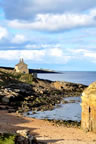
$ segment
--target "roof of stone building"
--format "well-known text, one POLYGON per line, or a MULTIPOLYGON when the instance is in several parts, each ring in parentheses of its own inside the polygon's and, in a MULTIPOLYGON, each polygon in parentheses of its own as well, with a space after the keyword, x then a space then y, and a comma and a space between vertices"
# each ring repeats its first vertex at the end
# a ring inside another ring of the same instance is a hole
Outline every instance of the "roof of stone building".
POLYGON ((15 65, 17 66, 22 65, 22 64, 27 66, 27 64, 25 64, 23 59, 24 58, 20 59, 19 63, 15 65))

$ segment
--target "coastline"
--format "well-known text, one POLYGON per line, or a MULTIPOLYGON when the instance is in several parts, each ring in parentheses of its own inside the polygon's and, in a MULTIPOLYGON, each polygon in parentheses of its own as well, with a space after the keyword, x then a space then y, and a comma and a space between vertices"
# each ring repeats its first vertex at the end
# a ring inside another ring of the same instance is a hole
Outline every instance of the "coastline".
MULTIPOLYGON (((63 98, 70 97, 80 96, 81 95, 83 91, 87 86, 86 86, 82 84, 78 84, 69 82, 59 81, 54 81, 39 79, 38 78, 36 79, 30 74, 25 74, 17 73, 12 70, 10 70, 0 69, 0 74, 1 78, 0 87, 1 87, 0 92, 0 102, 3 103, 7 104, 11 107, 12 107, 12 111, 17 111, 20 113, 26 112, 29 111, 39 111, 52 110, 56 104, 60 104, 63 99, 63 104, 64 102, 63 98)), ((11 112, 11 108, 8 110, 11 112)))
POLYGON ((70 127, 55 125, 54 124, 44 120, 39 120, 31 118, 24 117, 15 113, 8 113, 8 111, 1 111, 0 109, 0 115, 2 115, 2 117, 0 117, 0 131, 3 132, 15 133, 17 129, 18 130, 25 129, 29 129, 32 135, 36 136, 37 140, 46 144, 78 144, 96 144, 96 134, 91 132, 86 133, 79 128, 75 127, 70 127))
POLYGON ((53 143, 60 144, 78 144, 76 143, 85 144, 95 144, 96 140, 96 134, 90 132, 86 133, 81 130, 80 125, 80 124, 75 125, 72 121, 67 122, 59 121, 52 120, 54 121, 50 122, 47 120, 40 120, 32 118, 25 117, 21 114, 30 110, 49 110, 53 109, 54 106, 62 101, 62 99, 71 96, 80 96, 83 91, 87 86, 80 84, 73 83, 67 82, 53 81, 38 79, 34 79, 33 80, 32 75, 23 75, 11 72, 12 71, 2 71, 1 69, 0 74, 1 78, 0 89, 0 115, 3 117, 0 117, 0 132, 15 133, 17 129, 18 130, 27 129, 31 131, 32 135, 35 135, 37 139, 38 140, 42 141, 48 144, 55 144, 53 143))

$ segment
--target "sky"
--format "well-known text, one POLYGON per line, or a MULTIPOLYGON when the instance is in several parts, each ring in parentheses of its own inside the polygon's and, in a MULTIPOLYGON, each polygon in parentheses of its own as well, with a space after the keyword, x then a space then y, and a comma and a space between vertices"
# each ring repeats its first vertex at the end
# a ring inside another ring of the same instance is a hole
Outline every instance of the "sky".
POLYGON ((0 0, 0 66, 4 66, 13 67, 17 64, 20 58, 24 59, 25 63, 27 63, 29 68, 34 68, 32 69, 38 68, 55 70, 60 71, 96 71, 96 0, 0 0))

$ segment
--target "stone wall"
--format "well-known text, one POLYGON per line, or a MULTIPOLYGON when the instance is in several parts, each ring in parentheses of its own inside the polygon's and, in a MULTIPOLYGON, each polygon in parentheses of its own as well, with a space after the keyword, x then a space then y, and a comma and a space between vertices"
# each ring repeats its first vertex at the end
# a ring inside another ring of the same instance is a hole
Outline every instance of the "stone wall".
POLYGON ((26 65, 18 65, 20 66, 15 66, 15 68, 16 72, 25 73, 29 73, 29 71, 26 65))

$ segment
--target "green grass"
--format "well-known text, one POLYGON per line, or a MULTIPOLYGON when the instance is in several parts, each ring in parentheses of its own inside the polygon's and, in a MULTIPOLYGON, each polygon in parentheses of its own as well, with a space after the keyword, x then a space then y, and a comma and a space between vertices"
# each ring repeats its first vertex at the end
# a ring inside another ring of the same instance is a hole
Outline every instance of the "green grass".
POLYGON ((30 74, 21 74, 21 76, 19 78, 20 81, 25 82, 29 84, 32 84, 33 78, 34 77, 30 74))
POLYGON ((32 84, 33 78, 32 74, 27 74, 17 73, 14 71, 7 70, 1 69, 0 70, 0 79, 3 81, 0 81, 0 86, 5 86, 6 85, 11 81, 17 82, 15 81, 19 82, 18 81, 24 82, 30 84, 32 84))
POLYGON ((15 144, 15 140, 14 142, 15 138, 15 135, 4 133, 6 134, 0 135, 0 144, 15 144))

